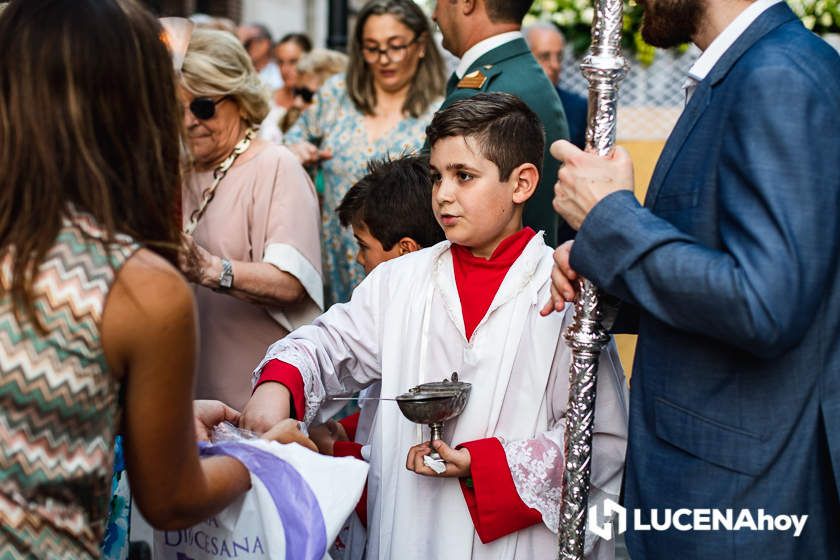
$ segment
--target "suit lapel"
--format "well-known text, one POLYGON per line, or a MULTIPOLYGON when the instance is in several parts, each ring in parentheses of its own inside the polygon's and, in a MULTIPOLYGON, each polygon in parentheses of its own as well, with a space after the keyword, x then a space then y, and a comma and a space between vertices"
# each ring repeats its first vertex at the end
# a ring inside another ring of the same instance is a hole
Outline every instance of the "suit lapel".
POLYGON ((649 208, 653 207, 663 183, 673 163, 697 121, 710 102, 712 87, 722 81, 741 56, 766 34, 781 25, 797 18, 784 1, 768 9, 756 19, 724 54, 712 69, 706 78, 700 82, 668 139, 654 171, 645 200, 645 206, 649 208))
POLYGON ((714 86, 722 80, 744 53, 764 36, 781 25, 797 18, 785 2, 781 2, 768 9, 756 19, 724 54, 711 70, 706 79, 714 86))
POLYGON ((673 162, 700 116, 707 106, 710 96, 710 87, 707 81, 703 80, 698 86, 677 122, 674 129, 670 135, 657 162, 648 190, 645 200, 645 207, 652 208, 664 180, 673 162))

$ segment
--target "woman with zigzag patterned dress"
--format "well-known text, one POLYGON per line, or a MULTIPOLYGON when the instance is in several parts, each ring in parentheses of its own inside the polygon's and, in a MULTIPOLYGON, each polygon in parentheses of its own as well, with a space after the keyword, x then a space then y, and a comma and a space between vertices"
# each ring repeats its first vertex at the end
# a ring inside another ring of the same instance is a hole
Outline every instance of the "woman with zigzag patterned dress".
MULTIPOLYGON (((14 0, 0 15, 0 559, 51 558, 82 560, 99 557, 110 487, 115 435, 125 433, 127 466, 138 505, 151 524, 164 529, 190 526, 220 510, 250 488, 249 473, 241 463, 229 457, 200 460, 196 446, 196 430, 239 415, 219 403, 200 403, 194 420, 191 395, 195 362, 195 308, 189 288, 175 267, 179 251, 179 230, 172 215, 179 188, 180 115, 169 53, 163 45, 159 23, 133 0, 14 0)), ((303 438, 289 423, 272 429, 272 439, 291 441, 303 438)))

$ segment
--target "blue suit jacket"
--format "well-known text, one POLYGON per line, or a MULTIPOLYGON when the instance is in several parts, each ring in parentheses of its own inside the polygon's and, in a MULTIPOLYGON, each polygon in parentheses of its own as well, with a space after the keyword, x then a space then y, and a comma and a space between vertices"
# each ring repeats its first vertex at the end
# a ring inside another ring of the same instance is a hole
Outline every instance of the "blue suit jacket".
POLYGON ((631 392, 630 427, 624 505, 631 508, 747 508, 775 514, 809 514, 803 535, 794 539, 791 532, 720 531, 716 532, 629 532, 627 541, 633 558, 723 559, 811 559, 840 557, 840 254, 840 58, 834 50, 803 27, 785 3, 780 3, 764 12, 733 45, 698 86, 666 144, 652 178, 644 209, 629 192, 613 193, 595 207, 579 230, 571 257, 572 266, 635 311, 639 336, 631 392))

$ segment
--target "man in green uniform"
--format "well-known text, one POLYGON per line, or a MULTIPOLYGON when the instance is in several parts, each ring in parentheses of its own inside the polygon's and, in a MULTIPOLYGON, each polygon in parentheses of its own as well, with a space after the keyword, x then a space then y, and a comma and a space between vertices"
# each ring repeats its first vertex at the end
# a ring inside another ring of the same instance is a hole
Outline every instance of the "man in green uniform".
POLYGON ((549 245, 571 239, 575 233, 556 215, 552 207, 553 188, 557 175, 558 161, 549 155, 548 148, 556 139, 569 139, 568 125, 562 104, 554 88, 531 53, 520 31, 522 20, 533 0, 437 0, 433 16, 443 35, 443 47, 462 60, 447 83, 446 98, 442 108, 481 92, 506 92, 518 96, 538 115, 546 131, 546 149, 538 189, 525 208, 524 225, 546 232, 546 241, 549 245))

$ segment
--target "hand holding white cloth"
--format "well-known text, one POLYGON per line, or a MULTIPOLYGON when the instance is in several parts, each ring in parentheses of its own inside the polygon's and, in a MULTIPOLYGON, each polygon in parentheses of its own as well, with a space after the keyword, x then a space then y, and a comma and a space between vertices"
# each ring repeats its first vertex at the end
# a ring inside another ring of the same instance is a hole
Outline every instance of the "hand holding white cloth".
POLYGON ((327 551, 361 495, 368 471, 367 463, 348 457, 336 458, 320 455, 297 444, 284 445, 259 439, 229 441, 203 447, 202 455, 230 455, 242 461, 251 471, 252 488, 239 500, 214 517, 183 531, 155 531, 155 558, 166 560, 179 560, 186 557, 196 560, 208 560, 248 552, 248 558, 266 559, 315 560, 326 558, 327 551))

